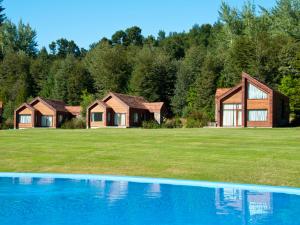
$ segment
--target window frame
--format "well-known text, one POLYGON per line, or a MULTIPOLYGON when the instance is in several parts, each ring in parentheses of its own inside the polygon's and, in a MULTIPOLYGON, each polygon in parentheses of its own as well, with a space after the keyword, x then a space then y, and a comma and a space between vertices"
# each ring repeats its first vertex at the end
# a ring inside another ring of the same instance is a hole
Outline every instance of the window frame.
POLYGON ((19 124, 31 124, 32 122, 32 115, 30 114, 19 114, 19 121, 18 119, 19 124), (24 123, 22 122, 21 121, 21 117, 26 117, 30 118, 29 122, 24 123))
POLYGON ((53 118, 55 117, 52 115, 41 115, 41 124, 40 122, 41 127, 52 127, 54 123, 53 118), (48 126, 43 126, 43 117, 51 118, 51 124, 48 126))
POLYGON ((250 100, 264 100, 268 99, 268 93, 255 85, 251 84, 253 83, 248 83, 247 86, 247 99, 250 100), (250 85, 254 87, 262 92, 266 95, 266 98, 250 98, 249 95, 250 95, 249 92, 250 88, 249 87, 250 85))
POLYGON ((103 122, 103 112, 92 112, 91 115, 91 122, 103 122), (94 114, 95 115, 96 114, 100 114, 101 116, 101 120, 95 120, 94 114))
POLYGON ((268 120, 268 112, 269 114, 268 109, 248 109, 247 112, 247 121, 250 122, 267 122, 268 120), (250 120, 249 117, 249 112, 251 112, 252 111, 266 111, 266 119, 264 120, 250 120))

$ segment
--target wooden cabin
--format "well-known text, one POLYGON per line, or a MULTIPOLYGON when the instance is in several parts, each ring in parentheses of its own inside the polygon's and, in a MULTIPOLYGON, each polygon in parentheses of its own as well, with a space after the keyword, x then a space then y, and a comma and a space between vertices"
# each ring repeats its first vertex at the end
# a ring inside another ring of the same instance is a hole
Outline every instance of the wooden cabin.
POLYGON ((38 127, 53 128, 57 128, 61 126, 63 122, 72 118, 76 117, 80 115, 80 106, 66 106, 63 101, 46 99, 41 97, 37 97, 29 103, 24 103, 19 106, 15 111, 14 116, 14 125, 15 129, 22 128, 33 128, 38 127))
POLYGON ((243 72, 242 75, 242 79, 241 83, 231 88, 221 88, 217 89, 215 97, 215 117, 217 126, 222 127, 272 127, 287 126, 289 123, 289 98, 248 74, 243 72))
POLYGON ((97 100, 92 103, 87 109, 86 123, 88 128, 111 127, 137 127, 141 126, 143 121, 148 120, 156 120, 159 124, 162 123, 163 116, 165 112, 165 107, 163 102, 150 102, 146 101, 143 97, 137 96, 133 96, 111 92, 101 100, 97 100))

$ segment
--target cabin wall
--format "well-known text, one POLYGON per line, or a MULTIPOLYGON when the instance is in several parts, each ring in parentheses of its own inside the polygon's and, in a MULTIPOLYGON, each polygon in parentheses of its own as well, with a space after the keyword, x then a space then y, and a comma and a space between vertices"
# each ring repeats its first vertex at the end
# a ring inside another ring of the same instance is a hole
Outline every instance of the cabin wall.
POLYGON ((16 121, 18 129, 19 128, 30 128, 34 127, 34 119, 33 112, 29 109, 26 107, 17 112, 17 116, 16 121), (31 123, 19 123, 19 115, 31 115, 31 123))
POLYGON ((226 104, 241 104, 242 100, 242 90, 239 90, 239 91, 230 96, 224 100, 222 102, 226 104))
POLYGON ((130 111, 130 119, 129 123, 131 127, 138 127, 142 126, 142 122, 148 119, 149 119, 150 115, 149 111, 144 109, 140 109, 130 108, 129 113, 130 111), (138 115, 138 120, 136 123, 134 120, 134 114, 137 113, 138 115))
POLYGON ((87 113, 88 119, 88 127, 91 128, 95 128, 102 127, 106 126, 106 109, 102 106, 98 104, 96 104, 96 105, 92 107, 89 109, 88 110, 88 115, 87 113), (91 114, 96 112, 101 112, 103 113, 102 117, 102 121, 96 122, 94 122, 93 123, 91 114))

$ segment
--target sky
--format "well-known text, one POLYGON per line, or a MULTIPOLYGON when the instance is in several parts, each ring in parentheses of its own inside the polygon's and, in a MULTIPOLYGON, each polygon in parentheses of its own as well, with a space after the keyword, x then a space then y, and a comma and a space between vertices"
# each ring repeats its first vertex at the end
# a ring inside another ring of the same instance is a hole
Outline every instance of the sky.
MULTIPOLYGON (((166 33, 188 31, 194 24, 215 23, 218 19, 218 11, 222 0, 4 0, 2 4, 5 8, 5 14, 12 22, 17 23, 21 20, 25 23, 29 23, 31 27, 37 31, 37 40, 39 47, 48 46, 51 42, 60 38, 65 38, 75 41, 79 47, 88 48, 90 44, 98 41, 104 37, 110 38, 116 31, 125 29, 132 26, 139 26, 142 30, 144 36, 152 35, 156 36, 159 30, 164 30, 166 33)), ((276 0, 253 0, 255 4, 269 9, 275 5, 276 0)), ((241 8, 244 2, 240 0, 226 0, 232 6, 241 8)))

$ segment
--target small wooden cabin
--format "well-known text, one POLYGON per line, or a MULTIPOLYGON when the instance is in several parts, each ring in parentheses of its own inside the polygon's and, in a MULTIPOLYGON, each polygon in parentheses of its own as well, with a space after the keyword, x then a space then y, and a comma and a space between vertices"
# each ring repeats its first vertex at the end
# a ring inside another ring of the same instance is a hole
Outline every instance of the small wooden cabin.
POLYGON ((137 96, 133 96, 111 92, 101 100, 97 100, 92 103, 87 109, 87 113, 86 120, 87 128, 110 127, 137 127, 141 126, 143 121, 152 119, 157 121, 160 124, 162 121, 165 111, 164 102, 150 102, 146 101, 143 97, 137 96))
POLYGON ((285 126, 289 124, 289 98, 248 74, 243 72, 242 75, 242 82, 234 87, 232 88, 221 88, 217 89, 215 97, 215 114, 217 126, 222 127, 274 127, 285 126))
POLYGON ((15 129, 22 128, 33 128, 37 127, 56 128, 61 126, 63 122, 77 116, 80 112, 80 106, 66 106, 64 102, 58 100, 54 100, 46 99, 41 97, 37 97, 29 103, 24 103, 18 107, 15 111, 14 116, 14 125, 15 129))

